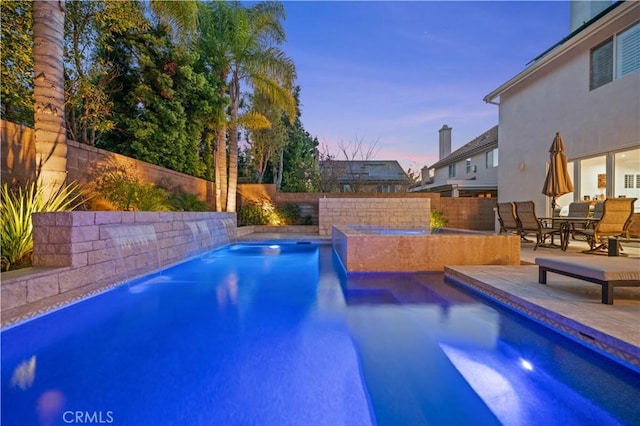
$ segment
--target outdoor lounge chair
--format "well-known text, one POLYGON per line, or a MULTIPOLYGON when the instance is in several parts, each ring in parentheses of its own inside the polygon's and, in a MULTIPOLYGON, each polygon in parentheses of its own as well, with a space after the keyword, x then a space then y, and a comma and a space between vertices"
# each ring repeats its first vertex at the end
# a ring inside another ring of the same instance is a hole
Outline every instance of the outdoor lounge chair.
POLYGON ((551 272, 591 282, 602 286, 601 300, 602 304, 613 304, 614 294, 614 287, 623 286, 640 286, 640 259, 635 258, 603 257, 590 258, 580 257, 563 258, 557 257, 535 258, 535 262, 539 268, 538 283, 547 285, 547 273, 551 272))
POLYGON ((537 218, 535 211, 535 205, 533 201, 527 201, 525 202, 515 202, 516 217, 521 227, 521 236, 532 234, 536 235, 536 242, 534 248, 534 250, 545 243, 548 238, 551 238, 551 242, 553 245, 553 237, 557 235, 560 239, 561 245, 556 247, 562 247, 563 241, 563 232, 559 225, 557 226, 545 226, 542 221, 537 218))
POLYGON ((574 229, 575 236, 584 236, 591 247, 587 252, 594 252, 600 250, 604 250, 608 248, 608 238, 613 237, 613 238, 622 237, 628 238, 628 230, 634 210, 634 204, 637 198, 609 198, 604 201, 603 206, 603 213, 601 219, 597 221, 592 229, 574 229))
POLYGON ((498 218, 500 225, 500 233, 511 233, 519 235, 522 237, 521 227, 517 219, 515 211, 515 205, 511 202, 507 202, 503 203, 497 203, 497 208, 498 218))

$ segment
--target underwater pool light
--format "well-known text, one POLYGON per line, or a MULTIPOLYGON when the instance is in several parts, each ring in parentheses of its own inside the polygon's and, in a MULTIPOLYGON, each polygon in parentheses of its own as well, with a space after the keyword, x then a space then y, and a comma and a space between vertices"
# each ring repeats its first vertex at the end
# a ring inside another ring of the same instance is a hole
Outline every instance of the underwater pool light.
POLYGON ((528 361, 524 359, 520 359, 520 363, 523 368, 528 371, 533 371, 533 365, 528 361))

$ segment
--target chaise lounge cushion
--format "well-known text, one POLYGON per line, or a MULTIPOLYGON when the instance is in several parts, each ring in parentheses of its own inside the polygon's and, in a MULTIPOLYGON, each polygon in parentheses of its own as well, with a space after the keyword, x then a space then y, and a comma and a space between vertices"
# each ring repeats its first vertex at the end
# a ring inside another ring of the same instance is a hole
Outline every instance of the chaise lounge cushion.
POLYGON ((576 275, 603 281, 633 281, 640 280, 640 258, 611 257, 607 256, 589 256, 588 258, 576 257, 572 257, 556 258, 552 257, 536 258, 535 263, 540 266, 555 270, 559 270, 576 275))

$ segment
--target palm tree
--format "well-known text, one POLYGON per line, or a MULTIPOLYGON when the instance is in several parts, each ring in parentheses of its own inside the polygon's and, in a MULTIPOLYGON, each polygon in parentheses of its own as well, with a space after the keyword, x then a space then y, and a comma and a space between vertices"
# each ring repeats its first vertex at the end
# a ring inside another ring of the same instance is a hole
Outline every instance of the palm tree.
POLYGON ((44 190, 47 199, 60 187, 65 183, 67 170, 66 164, 67 160, 64 96, 64 68, 63 64, 64 28, 65 9, 63 0, 47 0, 33 2, 33 34, 34 46, 33 50, 34 64, 34 121, 36 156, 36 166, 37 180, 44 190))
POLYGON ((230 94, 231 99, 229 141, 229 184, 227 202, 227 211, 235 212, 238 170, 237 165, 238 143, 237 120, 240 101, 240 82, 244 81, 265 96, 274 104, 285 110, 289 117, 295 117, 295 100, 292 93, 293 83, 296 75, 293 61, 277 46, 285 41, 285 34, 281 22, 286 17, 283 5, 278 2, 264 2, 254 6, 241 15, 243 19, 240 28, 244 28, 238 35, 237 43, 234 43, 231 55, 231 67, 230 94))
MULTIPOLYGON (((295 78, 295 65, 277 46, 285 41, 285 34, 281 22, 285 15, 284 6, 278 2, 270 2, 260 3, 250 8, 245 8, 238 3, 228 3, 216 2, 210 4, 210 18, 206 25, 214 26, 202 32, 202 42, 210 46, 209 55, 215 55, 220 73, 222 87, 220 93, 228 93, 230 102, 229 109, 228 131, 220 130, 218 136, 228 134, 229 143, 228 180, 216 185, 223 198, 225 194, 222 184, 227 184, 226 192, 226 211, 234 212, 236 208, 236 201, 238 166, 238 128, 242 121, 239 114, 241 95, 241 83, 247 84, 268 98, 270 102, 286 111, 289 117, 295 117, 295 100, 292 93, 292 85, 295 78)), ((219 136, 216 167, 216 178, 226 173, 226 151, 221 148, 222 141, 219 136)))
POLYGON ((158 19, 173 28, 178 39, 184 41, 188 40, 196 32, 198 24, 198 0, 192 0, 171 1, 163 0, 150 0, 149 4, 152 12, 158 19))

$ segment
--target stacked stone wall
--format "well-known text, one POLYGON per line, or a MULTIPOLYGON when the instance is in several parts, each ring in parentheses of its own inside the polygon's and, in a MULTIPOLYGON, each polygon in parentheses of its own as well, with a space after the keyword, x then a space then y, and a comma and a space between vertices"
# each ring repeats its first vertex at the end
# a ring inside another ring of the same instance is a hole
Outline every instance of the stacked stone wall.
POLYGON ((236 239, 236 218, 234 213, 156 212, 61 212, 33 214, 34 240, 33 268, 2 273, 2 322, 24 312, 15 311, 27 305, 41 302, 42 309, 49 309, 53 304, 64 303, 92 292, 98 292, 129 279, 166 267, 198 254, 229 243, 236 239))
POLYGON ((330 236, 332 225, 374 225, 394 227, 430 227, 430 219, 431 199, 419 198, 320 198, 319 203, 320 220, 319 227, 319 236, 330 236))

